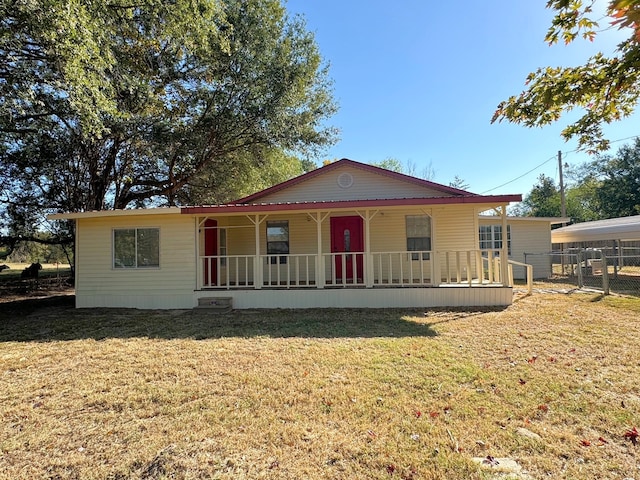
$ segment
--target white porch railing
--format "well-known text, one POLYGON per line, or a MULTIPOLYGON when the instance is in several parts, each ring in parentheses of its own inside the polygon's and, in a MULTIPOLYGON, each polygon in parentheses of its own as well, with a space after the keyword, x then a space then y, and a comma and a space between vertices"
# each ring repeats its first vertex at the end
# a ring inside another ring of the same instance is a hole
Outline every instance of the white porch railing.
POLYGON ((202 283, 201 288, 246 288, 254 286, 254 255, 234 255, 232 256, 208 256, 200 257, 198 277, 202 283))
MULTIPOLYGON (((459 251, 418 251, 334 253, 321 254, 319 266, 318 254, 266 255, 201 256, 198 263, 198 288, 227 289, 281 288, 368 287, 463 285, 471 286, 498 285, 512 286, 512 265, 527 265, 509 261, 509 277, 502 283, 499 250, 463 250, 459 251)), ((528 269, 528 278, 533 277, 528 269)))
POLYGON ((484 249, 480 250, 446 251, 440 253, 442 262, 444 262, 442 284, 468 284, 469 286, 478 285, 501 285, 499 250, 490 250, 484 249))
POLYGON ((365 254, 362 252, 352 252, 350 253, 329 253, 323 254, 323 266, 326 286, 365 286, 365 273, 366 269, 365 254))
POLYGON ((263 272, 263 277, 262 286, 269 287, 278 287, 289 288, 293 286, 298 287, 316 287, 316 271, 317 255, 313 254, 295 254, 293 255, 260 255, 260 261, 263 272))
POLYGON ((513 265, 522 266, 526 268, 526 274, 527 290, 528 294, 531 294, 533 290, 533 266, 529 264, 519 262, 511 260, 510 259, 508 263, 509 281, 509 286, 514 286, 513 275, 513 265))
POLYGON ((379 285, 418 286, 431 284, 431 280, 434 276, 432 271, 433 267, 431 260, 431 252, 427 251, 401 251, 399 252, 378 252, 372 253, 373 261, 373 285, 379 285))

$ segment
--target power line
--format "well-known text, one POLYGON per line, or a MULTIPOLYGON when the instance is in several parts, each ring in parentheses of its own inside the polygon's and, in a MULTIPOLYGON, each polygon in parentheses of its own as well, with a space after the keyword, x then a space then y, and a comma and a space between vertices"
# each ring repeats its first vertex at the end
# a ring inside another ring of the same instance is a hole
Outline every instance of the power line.
POLYGON ((483 195, 487 193, 507 185, 516 181, 526 176, 539 168, 552 160, 556 159, 556 156, 554 155, 532 169, 521 175, 509 181, 491 189, 481 193, 483 194, 483 195))
MULTIPOLYGON (((557 158, 558 156, 554 155, 535 167, 523 174, 511 180, 493 188, 485 191, 481 193, 483 195, 512 183, 528 175, 549 162, 557 158)), ((612 144, 632 139, 640 138, 640 135, 637 135, 611 141, 608 143, 612 144)), ((565 156, 571 153, 575 153, 580 150, 577 148, 570 151, 562 152, 562 155, 565 156)))

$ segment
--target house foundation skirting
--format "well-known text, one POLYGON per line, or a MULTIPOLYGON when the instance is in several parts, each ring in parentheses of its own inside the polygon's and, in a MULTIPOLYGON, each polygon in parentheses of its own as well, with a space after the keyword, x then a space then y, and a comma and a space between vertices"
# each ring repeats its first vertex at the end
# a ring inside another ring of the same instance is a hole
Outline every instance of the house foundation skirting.
POLYGON ((511 287, 493 286, 479 286, 471 288, 460 286, 443 286, 445 287, 383 288, 295 289, 230 290, 200 290, 189 293, 160 294, 148 293, 128 295, 123 292, 118 295, 87 294, 76 293, 76 308, 94 308, 98 307, 117 308, 162 309, 192 309, 208 299, 213 300, 220 297, 227 298, 234 309, 307 308, 417 308, 440 307, 505 306, 512 304, 513 291, 511 287))
POLYGON ((395 289, 391 288, 374 289, 356 288, 332 289, 260 290, 240 290, 219 292, 211 291, 195 291, 193 304, 197 305, 200 298, 215 297, 217 293, 222 296, 231 297, 234 309, 274 308, 408 308, 486 306, 506 306, 512 303, 513 291, 511 287, 488 286, 479 288, 449 287, 395 289))

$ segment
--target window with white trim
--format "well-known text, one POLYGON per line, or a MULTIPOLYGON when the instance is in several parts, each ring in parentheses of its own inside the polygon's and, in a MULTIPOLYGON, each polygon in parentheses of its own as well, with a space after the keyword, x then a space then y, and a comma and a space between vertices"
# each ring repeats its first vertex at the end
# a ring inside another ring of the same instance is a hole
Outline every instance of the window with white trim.
POLYGON ((159 268, 159 228, 128 228, 126 229, 113 229, 113 268, 159 268))
POLYGON ((431 224, 430 217, 426 215, 409 215, 405 217, 406 223, 407 251, 423 251, 422 255, 415 253, 411 254, 411 259, 416 261, 421 259, 424 260, 429 260, 430 254, 427 252, 431 250, 431 224))
MULTIPOLYGON (((502 249, 502 243, 503 239, 502 232, 502 225, 479 225, 479 248, 482 250, 498 250, 502 249)), ((508 255, 511 255, 511 244, 510 225, 507 225, 507 241, 508 255)))
MULTIPOLYGON (((279 257, 279 263, 283 264, 287 263, 287 257, 285 256, 289 254, 289 221, 267 221, 266 229, 267 247, 267 255, 283 255, 279 257)), ((270 263, 274 264, 278 263, 278 257, 274 256, 270 258, 270 263)))

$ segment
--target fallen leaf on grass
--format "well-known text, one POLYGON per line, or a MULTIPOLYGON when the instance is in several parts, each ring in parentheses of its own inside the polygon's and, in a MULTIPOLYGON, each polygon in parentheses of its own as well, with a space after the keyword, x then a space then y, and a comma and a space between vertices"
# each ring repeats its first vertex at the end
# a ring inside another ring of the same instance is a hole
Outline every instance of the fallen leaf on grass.
POLYGON ((435 411, 431 411, 429 415, 430 415, 431 418, 435 418, 439 416, 439 412, 435 411))
POLYGON ((623 436, 623 437, 628 439, 633 443, 631 444, 636 445, 638 441, 638 437, 640 434, 637 430, 635 426, 631 429, 627 430, 623 436))
POLYGON ((548 405, 544 404, 542 404, 538 406, 538 410, 542 411, 543 412, 548 412, 549 409, 548 405))
POLYGON ((580 443, 581 443, 582 446, 587 447, 591 446, 591 442, 590 441, 586 439, 582 439, 580 443))

